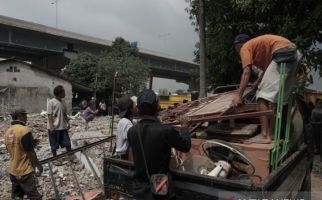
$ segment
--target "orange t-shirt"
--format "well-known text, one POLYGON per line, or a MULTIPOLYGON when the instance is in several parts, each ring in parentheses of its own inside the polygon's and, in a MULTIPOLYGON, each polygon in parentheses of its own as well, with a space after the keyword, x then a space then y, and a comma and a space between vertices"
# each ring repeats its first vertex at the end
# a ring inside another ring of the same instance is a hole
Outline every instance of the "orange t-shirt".
POLYGON ((244 44, 240 50, 240 55, 242 63, 243 68, 250 65, 254 65, 261 69, 261 70, 265 71, 272 60, 272 56, 275 51, 279 49, 287 47, 288 48, 296 48, 296 45, 285 38, 280 36, 274 35, 264 35, 260 36, 250 40, 244 44))

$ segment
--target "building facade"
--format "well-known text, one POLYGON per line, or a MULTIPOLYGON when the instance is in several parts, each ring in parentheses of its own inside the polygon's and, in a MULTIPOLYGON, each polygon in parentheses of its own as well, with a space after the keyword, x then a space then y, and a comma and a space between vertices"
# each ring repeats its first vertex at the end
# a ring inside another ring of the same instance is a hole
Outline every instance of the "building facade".
POLYGON ((25 62, 13 59, 8 59, 6 60, 0 61, 0 112, 3 111, 8 110, 19 107, 23 107, 30 113, 38 113, 47 108, 47 102, 49 99, 54 97, 53 93, 53 89, 58 85, 62 85, 65 89, 66 96, 65 99, 67 106, 68 111, 70 114, 72 107, 72 83, 67 79, 50 71, 37 66, 35 66, 25 62))

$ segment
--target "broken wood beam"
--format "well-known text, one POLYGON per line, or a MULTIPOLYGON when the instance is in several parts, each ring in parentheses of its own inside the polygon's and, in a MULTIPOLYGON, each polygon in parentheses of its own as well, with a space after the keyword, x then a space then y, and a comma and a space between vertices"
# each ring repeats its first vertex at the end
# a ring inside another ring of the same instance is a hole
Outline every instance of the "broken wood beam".
MULTIPOLYGON (((193 118, 191 119, 191 123, 195 123, 211 121, 226 120, 235 119, 260 117, 261 116, 271 116, 273 115, 273 111, 271 110, 267 110, 269 111, 261 111, 244 113, 236 114, 222 115, 210 116, 204 117, 200 117, 195 119, 193 118)), ((167 123, 164 124, 175 125, 180 124, 180 122, 176 121, 175 122, 167 123)))

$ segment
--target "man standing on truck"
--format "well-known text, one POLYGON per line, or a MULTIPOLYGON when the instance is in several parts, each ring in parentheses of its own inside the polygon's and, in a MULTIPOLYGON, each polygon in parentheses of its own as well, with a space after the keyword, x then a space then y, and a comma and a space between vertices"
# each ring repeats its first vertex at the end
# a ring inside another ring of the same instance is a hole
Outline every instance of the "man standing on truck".
MULTIPOLYGON (((168 125, 162 125, 157 117, 159 106, 158 100, 156 94, 151 90, 147 89, 138 94, 137 105, 141 118, 140 122, 129 129, 127 137, 133 153, 133 157, 135 168, 135 173, 133 179, 133 190, 134 198, 139 200, 146 199, 156 199, 151 192, 149 179, 147 176, 147 170, 150 175, 158 173, 165 174, 169 173, 169 166, 171 154, 171 147, 183 152, 188 152, 191 147, 191 141, 188 126, 188 118, 181 118, 182 126, 180 130, 181 134, 175 129, 168 125), (144 150, 144 155, 141 149, 140 138, 141 138, 142 145, 144 150), (148 169, 145 168, 144 156, 145 158, 148 169)), ((163 198, 156 198, 159 199, 171 199, 174 195, 173 188, 171 188, 171 176, 170 179, 169 194, 163 198)))
MULTIPOLYGON (((253 85, 252 89, 256 92, 256 99, 259 103, 260 111, 264 111, 270 108, 274 108, 278 98, 280 76, 279 71, 279 63, 286 63, 284 104, 287 104, 289 95, 291 91, 291 89, 295 82, 298 60, 299 62, 301 56, 297 49, 296 45, 283 37, 275 35, 263 35, 252 39, 247 35, 241 34, 236 36, 234 43, 235 50, 239 53, 241 59, 243 70, 241 78, 239 90, 233 101, 234 106, 241 104, 243 95, 250 78, 252 68, 258 68, 261 72, 258 78, 253 85)), ((261 133, 258 138, 254 138, 251 142, 260 143, 271 143, 273 130, 268 127, 274 127, 273 120, 270 125, 267 115, 260 117, 261 133)))

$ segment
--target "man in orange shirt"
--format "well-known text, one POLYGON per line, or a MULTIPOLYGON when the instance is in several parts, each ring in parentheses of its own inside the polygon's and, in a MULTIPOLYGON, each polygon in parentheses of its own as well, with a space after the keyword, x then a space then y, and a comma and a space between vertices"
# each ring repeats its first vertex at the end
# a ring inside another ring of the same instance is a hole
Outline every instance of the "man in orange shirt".
MULTIPOLYGON (((295 82, 296 71, 298 62, 301 56, 297 49, 296 45, 283 37, 275 35, 263 35, 252 39, 247 35, 241 34, 235 37, 234 44, 235 49, 239 54, 241 59, 243 70, 239 90, 233 101, 234 106, 241 104, 243 95, 249 81, 252 69, 257 68, 261 73, 253 85, 253 90, 257 90, 256 95, 256 100, 258 101, 261 111, 267 110, 276 104, 279 90, 279 82, 280 78, 279 69, 279 64, 283 62, 286 63, 286 70, 284 104, 287 104, 289 95, 291 91, 291 89, 295 82)), ((273 126, 269 126, 269 121, 267 116, 260 117, 261 129, 261 136, 252 141, 258 143, 270 143, 272 139, 272 131, 269 127, 275 127, 273 126)))

